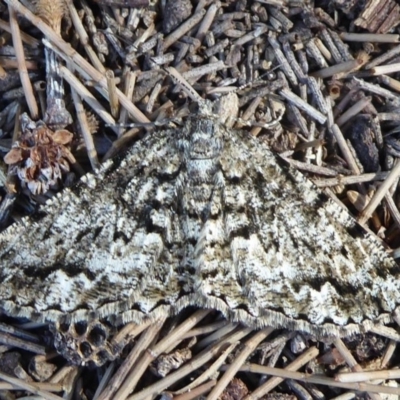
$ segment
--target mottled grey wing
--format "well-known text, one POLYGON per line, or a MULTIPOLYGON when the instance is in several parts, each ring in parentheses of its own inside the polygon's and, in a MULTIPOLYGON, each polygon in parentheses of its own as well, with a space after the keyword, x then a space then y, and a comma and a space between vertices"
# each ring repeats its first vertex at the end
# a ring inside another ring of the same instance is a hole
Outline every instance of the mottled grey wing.
POLYGON ((202 240, 197 243, 195 264, 197 273, 197 291, 202 294, 202 306, 215 307, 231 318, 256 326, 270 325, 303 330, 319 334, 344 334, 370 328, 372 321, 381 322, 391 319, 389 315, 400 303, 400 278, 398 266, 377 240, 361 228, 348 213, 330 200, 301 174, 289 168, 264 145, 246 133, 225 131, 224 146, 220 161, 221 168, 217 178, 220 188, 215 190, 212 202, 214 210, 219 210, 208 219, 200 233, 202 240))
POLYGON ((124 318, 139 321, 149 315, 167 314, 172 306, 182 308, 185 303, 185 274, 176 272, 182 255, 180 226, 177 222, 175 198, 173 182, 181 165, 180 153, 175 147, 176 140, 172 139, 173 130, 156 133, 134 147, 114 171, 106 171, 98 176, 86 175, 76 189, 64 191, 41 208, 39 215, 15 224, 0 235, 0 305, 9 315, 30 317, 36 319, 57 320, 64 316, 77 320, 91 316, 106 317, 126 311, 124 318))

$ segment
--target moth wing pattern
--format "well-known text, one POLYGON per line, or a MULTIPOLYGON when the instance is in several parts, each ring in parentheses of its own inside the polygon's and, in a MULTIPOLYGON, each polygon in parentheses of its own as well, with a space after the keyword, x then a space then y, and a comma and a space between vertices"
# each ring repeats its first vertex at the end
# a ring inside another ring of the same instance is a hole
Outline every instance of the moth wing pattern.
POLYGON ((13 225, 0 235, 0 253, 1 267, 0 304, 7 314, 54 321, 66 316, 75 320, 86 319, 91 315, 97 317, 110 317, 126 310, 129 315, 125 318, 140 320, 151 313, 154 307, 159 304, 156 313, 186 300, 178 298, 185 284, 184 274, 176 270, 175 266, 179 265, 181 233, 174 207, 170 176, 175 176, 180 165, 179 154, 174 147, 173 132, 163 131, 149 137, 134 147, 115 171, 104 172, 102 176, 88 174, 78 186, 72 190, 67 189, 47 202, 36 218, 29 218, 13 225), (162 214, 170 218, 169 225, 162 220, 162 214))
POLYGON ((374 237, 361 229, 348 213, 331 201, 301 174, 291 169, 263 144, 245 132, 228 129, 205 105, 200 113, 190 117, 182 128, 155 132, 134 146, 117 168, 98 175, 87 175, 79 186, 49 201, 36 218, 12 226, 0 235, 0 257, 3 267, 0 272, 0 304, 7 314, 52 321, 68 318, 75 321, 91 318, 107 318, 122 322, 137 322, 173 314, 190 305, 217 309, 229 318, 257 327, 268 325, 300 330, 321 335, 343 335, 369 329, 374 323, 387 323, 399 302, 398 266, 374 237))
POLYGON ((200 292, 206 306, 217 308, 235 320, 259 327, 268 325, 300 330, 324 336, 342 336, 369 329, 375 323, 387 323, 399 303, 399 292, 398 266, 375 237, 367 232, 344 210, 315 187, 313 183, 273 154, 265 144, 256 140, 244 131, 238 131, 233 135, 226 131, 225 147, 221 157, 221 171, 224 177, 224 186, 214 202, 221 200, 220 209, 224 210, 212 225, 219 225, 226 240, 216 244, 211 234, 202 243, 202 258, 198 263, 200 269, 207 272, 200 274, 200 292), (225 264, 219 263, 221 259, 227 260, 225 264), (225 251, 223 258, 217 255, 225 251))

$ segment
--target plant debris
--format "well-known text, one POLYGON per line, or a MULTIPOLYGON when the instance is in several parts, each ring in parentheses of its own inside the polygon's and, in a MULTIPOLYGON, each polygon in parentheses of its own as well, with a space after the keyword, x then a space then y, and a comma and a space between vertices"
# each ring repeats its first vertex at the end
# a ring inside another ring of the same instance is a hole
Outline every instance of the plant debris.
MULTIPOLYGON (((383 239, 394 256, 398 258, 400 219, 398 200, 400 132, 398 128, 400 101, 400 62, 399 5, 393 0, 346 1, 342 0, 313 2, 302 0, 177 1, 157 2, 126 1, 118 2, 81 0, 32 3, 4 0, 0 4, 0 149, 4 163, 0 163, 0 220, 4 226, 28 214, 86 172, 98 167, 101 161, 119 155, 145 135, 148 127, 173 125, 190 112, 190 103, 200 97, 213 99, 235 89, 238 93, 242 115, 235 124, 266 142, 294 168, 299 169, 355 215, 360 223, 383 239), (268 124, 278 117, 282 119, 276 127, 268 124), (185 79, 192 87, 183 86, 185 79)), ((396 348, 400 339, 394 328, 331 342, 317 342, 311 337, 295 337, 288 331, 256 331, 224 320, 218 313, 188 310, 171 319, 147 326, 128 325, 117 332, 111 342, 124 348, 123 357, 94 369, 69 366, 54 351, 54 341, 48 326, 5 318, 0 337, 1 344, 0 373, 2 395, 17 398, 33 393, 47 399, 59 399, 61 395, 84 399, 139 399, 157 396, 180 399, 201 397, 231 399, 334 398, 338 396, 380 398, 377 392, 399 396, 396 348)))

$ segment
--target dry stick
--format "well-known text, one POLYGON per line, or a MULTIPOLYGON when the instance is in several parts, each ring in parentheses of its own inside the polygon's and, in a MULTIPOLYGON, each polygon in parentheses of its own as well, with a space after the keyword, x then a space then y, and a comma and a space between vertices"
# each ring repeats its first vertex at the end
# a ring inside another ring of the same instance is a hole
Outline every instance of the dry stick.
POLYGON ((173 400, 190 400, 198 397, 208 392, 212 387, 216 385, 216 380, 211 380, 206 383, 200 386, 196 387, 190 391, 187 392, 181 395, 175 396, 174 395, 173 400))
POLYGON ((340 101, 334 108, 333 111, 333 115, 335 118, 345 110, 355 94, 356 94, 358 90, 354 89, 351 89, 340 101))
POLYGON ((366 64, 364 68, 368 70, 369 69, 381 64, 394 57, 400 53, 400 45, 397 45, 386 52, 382 54, 368 63, 366 64))
POLYGON ((191 361, 176 371, 170 374, 165 378, 157 382, 149 387, 134 395, 129 397, 128 400, 144 400, 151 396, 157 395, 176 382, 184 377, 188 374, 198 369, 214 357, 215 355, 220 353, 225 347, 228 344, 236 343, 253 331, 251 328, 242 328, 227 338, 223 339, 209 348, 206 349, 193 358, 191 361))
POLYGON ((359 62, 356 60, 352 60, 344 62, 329 67, 318 70, 309 74, 312 76, 322 78, 326 78, 331 77, 336 74, 344 72, 348 72, 359 66, 359 62))
POLYGON ((370 380, 383 379, 383 380, 394 379, 400 379, 400 369, 394 369, 390 370, 386 370, 362 372, 351 372, 339 373, 335 375, 335 380, 339 382, 343 382, 347 383, 354 382, 362 382, 370 380))
POLYGON ((400 342, 400 334, 393 328, 383 325, 373 325, 369 330, 369 332, 388 338, 395 341, 400 342))
MULTIPOLYGON (((336 177, 338 174, 338 172, 329 168, 312 164, 310 164, 293 159, 280 155, 281 159, 282 158, 292 166, 295 168, 303 171, 312 172, 312 173, 327 176, 331 176, 336 177)), ((330 185, 333 186, 335 185, 330 185)))
POLYGON ((273 36, 269 36, 268 39, 269 42, 272 47, 276 57, 278 63, 281 69, 284 73, 285 75, 292 85, 294 87, 298 86, 298 80, 296 75, 292 68, 292 66, 287 59, 284 53, 282 52, 280 44, 277 39, 273 36))
POLYGON ((331 399, 332 400, 351 400, 355 398, 356 396, 356 392, 352 391, 349 391, 342 394, 331 399))
POLYGON ((166 319, 164 319, 153 324, 146 330, 142 334, 140 338, 133 348, 128 356, 118 370, 109 383, 107 387, 101 394, 98 398, 98 400, 106 400, 118 397, 114 397, 115 393, 123 387, 121 386, 136 362, 140 356, 143 356, 143 353, 147 350, 162 327, 166 319))
MULTIPOLYGON (((228 68, 229 67, 223 63, 225 62, 221 61, 215 61, 217 62, 212 62, 208 64, 202 65, 198 67, 190 69, 191 70, 181 73, 185 80, 186 79, 192 83, 197 80, 201 78, 203 75, 207 75, 220 70, 228 68)), ((171 67, 166 67, 169 68, 173 68, 171 67)))
POLYGON ((113 130, 117 133, 119 128, 112 126, 116 124, 116 122, 114 119, 92 94, 78 79, 71 71, 64 66, 60 66, 60 76, 69 83, 69 84, 79 95, 97 114, 105 123, 111 126, 113 130))
POLYGON ((0 65, 0 80, 2 80, 6 78, 7 76, 8 75, 6 70, 0 65))
POLYGON ((85 109, 84 109, 81 98, 75 90, 71 86, 71 91, 73 100, 75 107, 77 117, 80 124, 81 131, 85 144, 88 156, 93 170, 97 170, 100 166, 100 164, 97 156, 97 152, 95 148, 92 134, 89 128, 85 109))
POLYGON ((16 337, 34 342, 38 342, 40 341, 38 336, 27 331, 21 328, 17 328, 13 326, 4 323, 0 323, 0 331, 4 333, 8 333, 11 334, 16 337))
MULTIPOLYGON (((358 372, 362 372, 362 368, 357 362, 352 355, 343 342, 340 338, 339 338, 334 341, 335 348, 336 348, 339 352, 349 366, 352 370, 358 372)), ((372 400, 381 400, 380 396, 373 393, 368 393, 372 400)))
POLYGON ((400 63, 393 63, 395 64, 383 65, 377 66, 370 69, 369 72, 371 72, 372 76, 377 76, 386 74, 395 73, 400 71, 400 63))
POLYGON ((316 44, 315 38, 310 40, 306 43, 306 53, 310 55, 316 62, 320 68, 328 68, 328 64, 322 53, 316 44))
POLYGON ((381 202, 383 198, 390 188, 400 176, 400 162, 397 162, 395 166, 392 170, 388 176, 383 182, 373 196, 369 203, 361 213, 357 219, 360 225, 364 225, 381 202))
POLYGON ((346 176, 339 175, 334 178, 330 178, 322 179, 324 178, 313 179, 313 183, 318 187, 324 188, 325 187, 330 187, 340 185, 351 185, 353 184, 369 182, 377 180, 384 180, 390 173, 385 171, 386 172, 372 173, 362 174, 358 175, 346 176))
POLYGON ((325 45, 320 38, 316 37, 314 37, 313 40, 318 49, 324 58, 331 63, 334 61, 331 53, 327 47, 325 45))
POLYGON ((203 98, 197 93, 186 79, 173 67, 165 67, 164 69, 175 83, 179 84, 183 91, 193 100, 197 102, 202 102, 203 98))
POLYGON ((18 62, 18 69, 22 86, 24 91, 25 97, 30 111, 30 115, 31 119, 36 120, 39 116, 39 111, 37 103, 34 94, 32 84, 29 77, 25 61, 25 57, 18 23, 16 13, 10 4, 9 6, 9 12, 10 24, 15 55, 18 62))
POLYGON ((36 81, 33 86, 39 98, 39 100, 41 115, 45 115, 47 105, 46 104, 46 82, 44 81, 36 81))
POLYGON ((372 97, 364 97, 359 100, 338 118, 336 119, 336 123, 339 127, 343 125, 360 112, 367 106, 371 103, 372 99, 372 97))
POLYGON ((208 346, 214 343, 222 338, 238 327, 238 326, 237 322, 236 324, 229 322, 229 323, 205 338, 199 341, 195 346, 195 350, 197 351, 203 349, 208 346))
POLYGON ((79 368, 80 367, 74 366, 65 366, 60 369, 51 377, 48 380, 49 383, 58 383, 62 381, 64 382, 65 377, 71 373, 73 371, 79 368))
POLYGON ((104 156, 102 160, 102 162, 103 162, 115 156, 120 150, 122 148, 140 133, 140 129, 136 128, 132 128, 126 132, 120 137, 114 141, 112 143, 111 147, 104 156))
MULTIPOLYGON (((18 64, 17 60, 12 58, 6 57, 2 57, 0 60, 0 66, 6 69, 16 69, 18 68, 18 64)), ((26 66, 28 70, 38 71, 38 65, 36 61, 32 61, 26 60, 26 66)))
POLYGON ((174 392, 176 394, 180 394, 191 391, 197 386, 211 378, 218 370, 222 366, 226 359, 239 344, 238 342, 232 344, 219 356, 215 362, 204 371, 201 375, 188 385, 183 388, 179 390, 174 392))
MULTIPOLYGON (((99 72, 78 53, 74 50, 70 44, 66 42, 59 36, 56 33, 49 25, 45 24, 43 20, 35 15, 20 3, 16 0, 5 0, 10 6, 20 13, 34 25, 53 43, 64 53, 64 59, 69 57, 75 64, 81 70, 104 89, 107 90, 107 82, 105 77, 99 72)), ((150 122, 146 116, 117 88, 117 95, 120 101, 121 105, 125 107, 132 116, 135 121, 142 123, 148 123, 150 122)))
POLYGON ((398 228, 400 228, 400 213, 394 201, 392 195, 391 197, 390 193, 386 193, 385 195, 385 199, 389 209, 389 211, 398 228))
POLYGON ((34 343, 32 343, 22 339, 16 338, 8 334, 4 333, 0 333, 0 343, 4 344, 8 346, 11 346, 26 350, 37 354, 42 354, 42 355, 46 354, 45 347, 34 343))
POLYGON ((378 368, 384 369, 386 367, 394 353, 396 349, 398 344, 396 341, 392 340, 390 340, 389 344, 388 344, 383 357, 380 365, 378 368))
POLYGON ((349 148, 347 143, 340 129, 337 124, 334 124, 330 129, 335 138, 344 157, 350 169, 356 174, 360 174, 361 172, 355 160, 354 159, 353 155, 349 148))
POLYGON ((105 69, 103 65, 99 59, 97 55, 90 44, 89 37, 85 29, 74 5, 72 0, 66 0, 67 5, 69 10, 72 22, 74 26, 79 37, 81 43, 94 67, 100 72, 104 74, 105 73, 105 69))
POLYGON ((109 384, 112 378, 114 373, 117 366, 117 361, 113 361, 107 368, 102 377, 98 386, 97 387, 92 400, 98 400, 98 399, 100 395, 103 391, 105 387, 105 386, 109 384))
MULTIPOLYGON (((244 398, 244 400, 256 400, 262 397, 269 392, 275 387, 279 385, 283 380, 282 378, 279 378, 277 374, 273 374, 267 373, 270 375, 276 375, 270 379, 254 391, 249 395, 244 398)), ((282 371, 295 371, 297 370, 316 357, 319 353, 318 348, 312 347, 306 351, 302 354, 296 359, 286 366, 286 368, 282 371)), ((303 376, 305 374, 300 374, 303 376)))
POLYGON ((124 382, 115 395, 115 398, 124 399, 128 396, 128 394, 134 390, 139 380, 147 368, 149 364, 168 348, 172 343, 181 338, 181 336, 189 330, 199 322, 212 311, 208 310, 198 310, 181 324, 171 333, 149 349, 137 363, 126 378, 124 382))
MULTIPOLYGON (((20 32, 21 38, 23 42, 30 46, 34 48, 38 48, 40 45, 40 41, 29 35, 21 31, 20 32)), ((9 33, 11 33, 11 28, 9 23, 5 21, 0 19, 0 29, 1 29, 9 33)))
POLYGON ((123 328, 119 330, 117 334, 112 338, 111 345, 115 347, 116 346, 120 346, 123 342, 127 343, 128 341, 132 341, 135 337, 139 335, 153 323, 149 321, 138 324, 132 323, 126 324, 123 328))
MULTIPOLYGON (((240 368, 240 371, 246 372, 250 372, 264 375, 268 374, 279 378, 272 378, 275 379, 279 379, 279 383, 283 381, 283 379, 290 379, 302 381, 302 382, 341 388, 370 393, 379 393, 400 395, 400 388, 396 387, 383 386, 365 383, 344 383, 335 381, 334 379, 323 376, 311 376, 305 373, 291 371, 288 368, 284 369, 262 366, 250 363, 245 365, 240 368)), ((259 398, 252 397, 257 390, 242 400, 254 400, 259 398)))
POLYGON ((356 33, 342 32, 339 36, 342 40, 346 41, 365 42, 389 43, 398 43, 400 40, 400 35, 394 34, 383 34, 361 33, 356 33))
POLYGON ((107 70, 105 76, 106 76, 108 92, 109 96, 109 101, 110 105, 111 113, 114 118, 118 117, 119 110, 119 106, 118 99, 116 92, 116 85, 115 81, 114 72, 111 70, 107 70))
MULTIPOLYGON (((37 384, 33 384, 27 383, 21 380, 7 375, 2 373, 0 373, 0 379, 12 384, 13 385, 17 388, 23 389, 35 394, 41 396, 45 399, 50 400, 61 400, 64 399, 60 397, 53 394, 49 392, 38 388, 37 384)), ((55 385, 58 387, 59 389, 59 385, 55 385)))
POLYGON ((289 88, 284 88, 277 92, 289 102, 293 104, 302 110, 306 113, 312 118, 322 124, 326 123, 327 117, 310 105, 303 100, 298 96, 292 92, 291 92, 289 88))
POLYGON ((379 85, 374 84, 354 77, 352 81, 352 82, 356 88, 358 88, 369 91, 369 92, 374 93, 385 98, 392 100, 398 105, 400 104, 400 96, 388 90, 383 88, 379 85))
POLYGON ((386 75, 383 75, 379 77, 379 82, 384 84, 388 86, 392 89, 398 91, 396 92, 400 92, 400 81, 397 80, 390 77, 386 75))
POLYGON ((214 20, 216 14, 218 10, 221 6, 221 2, 216 2, 212 4, 211 4, 206 13, 201 23, 195 36, 195 38, 199 39, 201 41, 203 40, 210 27, 214 20))
MULTIPOLYGON (((132 99, 133 93, 135 87, 136 79, 137 76, 135 72, 129 71, 127 71, 124 77, 124 93, 127 97, 128 99, 132 99)), ((122 125, 126 124, 128 119, 128 114, 126 109, 122 108, 120 112, 119 120, 119 124, 122 125)), ((126 129, 120 129, 118 135, 120 138, 125 130, 126 129)))
POLYGON ((242 365, 259 344, 268 336, 275 330, 270 327, 268 327, 258 332, 244 344, 244 348, 234 361, 229 367, 208 396, 207 395, 207 400, 217 400, 227 386, 234 377, 242 365))
POLYGON ((184 335, 182 336, 182 340, 196 336, 203 335, 214 332, 228 324, 227 320, 223 321, 217 321, 208 325, 193 329, 189 331, 184 335))
POLYGON ((174 31, 169 35, 165 39, 163 43, 163 50, 165 53, 165 50, 177 41, 196 25, 201 21, 207 11, 203 9, 196 13, 182 24, 174 31))

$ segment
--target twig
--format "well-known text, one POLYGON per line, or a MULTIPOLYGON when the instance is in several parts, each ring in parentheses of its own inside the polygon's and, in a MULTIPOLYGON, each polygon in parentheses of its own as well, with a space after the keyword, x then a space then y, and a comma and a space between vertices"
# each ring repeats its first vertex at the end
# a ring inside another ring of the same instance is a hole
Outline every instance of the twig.
MULTIPOLYGON (((124 93, 128 99, 132 99, 132 97, 136 81, 136 77, 137 77, 136 73, 129 71, 127 71, 124 77, 124 93)), ((121 125, 126 124, 128 118, 128 114, 127 110, 123 107, 120 112, 119 120, 119 124, 121 125)), ((120 130, 118 134, 119 137, 123 134, 124 130, 120 130)))
POLYGON ((244 348, 234 361, 229 367, 208 396, 207 395, 207 400, 217 400, 229 383, 234 377, 242 365, 258 345, 275 330, 273 328, 267 327, 257 333, 244 344, 244 348))
MULTIPOLYGON (((41 396, 47 400, 62 400, 62 398, 53 394, 46 390, 41 389, 40 390, 36 384, 31 384, 24 381, 20 379, 14 378, 2 373, 0 373, 0 379, 10 383, 16 387, 19 388, 26 390, 37 395, 41 396)), ((57 386, 57 390, 59 390, 59 385, 55 385, 57 386)), ((49 386, 52 384, 48 384, 49 386)))
POLYGON ((398 344, 396 341, 392 340, 391 339, 387 346, 380 365, 380 368, 383 369, 386 367, 394 353, 396 349, 398 344))
POLYGON ((30 81, 25 61, 25 57, 22 42, 21 36, 18 23, 16 14, 12 6, 9 4, 9 11, 10 25, 15 53, 18 63, 18 69, 22 86, 24 91, 25 97, 30 113, 31 118, 35 120, 39 117, 39 111, 37 103, 35 98, 33 89, 31 81, 30 81))
MULTIPOLYGON (((354 358, 341 339, 336 339, 334 342, 335 347, 339 352, 349 366, 352 370, 358 372, 362 372, 362 368, 361 367, 354 358)), ((373 393, 369 393, 370 397, 374 400, 380 400, 380 397, 373 393)))
POLYGON ((239 344, 240 343, 236 342, 228 346, 212 365, 207 368, 201 375, 188 385, 178 391, 174 393, 178 394, 191 391, 191 390, 205 381, 211 378, 218 370, 222 366, 226 359, 239 344))
POLYGON ((218 10, 221 6, 221 4, 218 0, 217 2, 213 3, 208 9, 199 27, 195 37, 201 41, 204 39, 206 33, 208 32, 211 25, 214 20, 215 17, 218 10))
POLYGON ((330 187, 340 185, 351 185, 353 184, 369 182, 377 180, 384 180, 389 174, 389 172, 381 172, 377 173, 372 173, 356 175, 348 176, 344 176, 340 175, 334 178, 327 178, 325 179, 321 178, 313 179, 313 183, 317 186, 322 188, 325 187, 330 187))
POLYGON ((71 87, 71 91, 73 100, 75 107, 77 117, 80 124, 81 131, 85 144, 88 156, 93 170, 97 170, 100 166, 100 164, 97 156, 97 152, 95 148, 93 138, 88 125, 87 119, 86 112, 84 108, 80 97, 73 87, 71 87))
POLYGON ((80 41, 93 65, 98 71, 104 74, 106 70, 96 54, 90 44, 89 37, 85 29, 74 5, 72 0, 65 0, 69 10, 72 22, 74 26, 79 37, 80 41))
MULTIPOLYGON (((266 367, 262 368, 267 368, 271 371, 273 370, 277 370, 282 373, 290 374, 291 371, 295 371, 303 366, 316 357, 320 353, 316 347, 311 347, 296 359, 286 366, 284 370, 276 368, 266 367)), ((279 385, 283 380, 277 373, 263 372, 265 374, 274 375, 274 377, 270 379, 266 382, 260 386, 249 395, 242 400, 255 400, 259 399, 269 392, 275 387, 279 385)), ((249 364, 239 369, 241 370, 248 370, 249 364)), ((297 374, 303 376, 304 378, 305 374, 297 373, 297 374)), ((290 377, 287 374, 284 378, 290 377)), ((293 379, 293 375, 289 378, 293 379)), ((250 369, 255 372, 253 368, 250 369)))
POLYGON ((395 73, 400 71, 400 63, 393 63, 395 64, 383 65, 377 66, 370 69, 371 74, 374 76, 384 75, 386 74, 395 73))
POLYGON ((400 104, 400 96, 397 95, 386 89, 382 88, 382 87, 363 80, 357 78, 353 78, 352 82, 352 84, 353 82, 355 87, 360 88, 384 97, 385 98, 393 100, 396 104, 400 104))
POLYGON ((361 213, 357 219, 360 225, 364 225, 381 202, 383 198, 390 188, 394 183, 400 176, 400 164, 399 160, 388 176, 380 186, 365 209, 361 213))
MULTIPOLYGON (((40 45, 40 41, 29 35, 21 31, 20 32, 21 40, 28 45, 34 48, 38 48, 40 45)), ((0 19, 0 29, 1 29, 7 32, 12 33, 10 24, 9 23, 5 21, 0 19)))
POLYGON ((380 379, 386 380, 391 379, 400 379, 400 369, 394 369, 392 370, 369 371, 357 372, 348 372, 340 373, 335 375, 335 380, 339 382, 348 382, 346 383, 355 382, 361 382, 380 379))
MULTIPOLYGON (((400 395, 400 388, 396 387, 383 386, 365 383, 344 383, 335 381, 334 379, 323 376, 315 376, 289 370, 288 368, 284 369, 262 366, 255 364, 247 364, 240 368, 240 371, 257 373, 264 375, 270 375, 281 378, 271 378, 279 380, 279 384, 284 379, 290 379, 299 380, 306 383, 312 383, 316 384, 349 389, 357 391, 372 393, 392 394, 396 395, 400 395)), ((258 389, 257 390, 242 400, 255 400, 261 397, 261 396, 254 397, 254 394, 258 389)))
POLYGON ((296 168, 297 169, 316 174, 328 176, 337 176, 338 172, 329 168, 303 162, 290 158, 281 155, 282 158, 292 166, 296 168))
POLYGON ((8 334, 4 333, 0 333, 0 343, 2 343, 8 346, 12 346, 20 348, 37 354, 42 354, 42 355, 46 354, 45 347, 38 344, 32 343, 22 339, 16 338, 8 334))
POLYGON ((79 95, 97 114, 106 124, 110 125, 115 132, 118 133, 118 128, 114 125, 116 125, 116 121, 114 119, 92 94, 76 77, 70 70, 63 66, 60 66, 60 77, 61 75, 79 95))
POLYGON ((166 349, 186 332, 203 319, 206 315, 210 313, 210 310, 199 310, 187 319, 172 332, 158 343, 151 347, 136 364, 134 368, 131 370, 124 383, 115 394, 115 398, 125 398, 132 391, 133 391, 141 377, 150 363, 156 358, 166 349))
POLYGON ((377 57, 365 65, 365 69, 367 70, 383 63, 389 60, 394 57, 400 53, 400 45, 397 45, 386 52, 377 57))
POLYGON ((314 72, 310 73, 311 76, 322 78, 327 78, 339 73, 346 72, 348 72, 359 66, 359 62, 356 60, 349 60, 351 61, 347 61, 328 67, 324 68, 314 72))
POLYGON ((250 328, 242 328, 231 335, 230 337, 223 339, 209 348, 204 350, 191 360, 191 362, 185 365, 165 378, 148 387, 128 398, 128 400, 144 400, 148 398, 148 396, 156 395, 191 372, 199 368, 210 360, 224 348, 228 344, 236 343, 238 341, 249 334, 253 330, 250 328))
POLYGON ((134 368, 139 357, 141 357, 151 344, 163 325, 165 321, 164 319, 153 324, 143 332, 140 338, 130 353, 111 380, 108 386, 98 398, 98 400, 107 400, 113 398, 119 398, 114 396, 117 390, 120 396, 129 394, 129 388, 131 383, 129 378, 131 369, 134 368), (126 391, 124 389, 128 387, 126 391))
POLYGON ((352 153, 349 148, 347 143, 340 129, 336 123, 329 128, 334 136, 345 159, 350 169, 356 174, 360 174, 361 172, 356 162, 352 153))
POLYGON ((339 34, 341 39, 345 41, 364 42, 388 43, 398 43, 400 40, 400 35, 394 34, 383 34, 361 33, 355 33, 343 32, 339 34))
MULTIPOLYGON (((5 0, 10 6, 20 13, 41 31, 52 42, 64 53, 58 53, 67 61, 73 61, 77 68, 90 78, 100 85, 103 89, 107 90, 107 84, 105 76, 98 71, 80 55, 73 49, 71 45, 63 40, 49 25, 45 24, 43 20, 35 15, 20 3, 16 0, 5 0)), ((121 103, 131 114, 133 119, 138 122, 145 123, 150 122, 144 114, 117 88, 117 95, 121 103)))
POLYGON ((210 389, 216 385, 216 380, 211 380, 206 383, 202 385, 198 386, 191 390, 183 394, 176 396, 174 396, 174 400, 190 400, 196 398, 197 398, 203 394, 207 393, 210 389))
POLYGON ((165 38, 163 45, 163 51, 164 51, 177 41, 202 20, 206 12, 204 9, 202 9, 191 17, 185 22, 178 27, 178 28, 165 38))
POLYGON ((371 103, 372 99, 371 97, 364 97, 366 98, 362 98, 358 101, 344 113, 338 118, 336 119, 336 123, 338 127, 342 126, 361 111, 368 105, 371 103))
POLYGON ((327 117, 313 107, 289 90, 289 88, 284 88, 279 91, 279 94, 283 97, 288 101, 296 106, 308 114, 309 116, 317 121, 322 124, 326 122, 327 117))
POLYGON ((119 109, 119 105, 118 98, 116 90, 117 90, 115 81, 114 72, 111 70, 107 70, 105 74, 107 82, 107 84, 111 114, 114 118, 118 118, 119 109))

